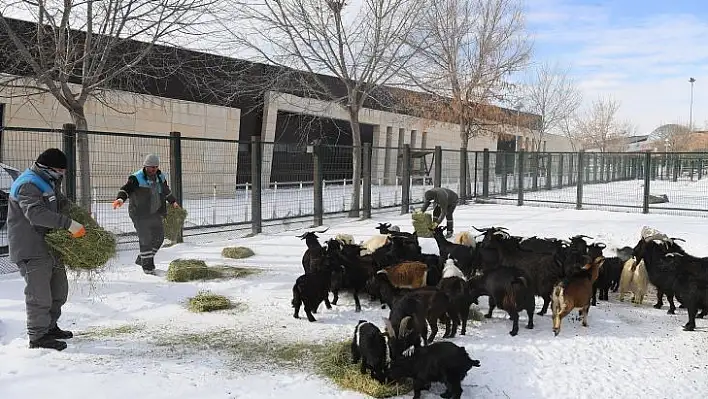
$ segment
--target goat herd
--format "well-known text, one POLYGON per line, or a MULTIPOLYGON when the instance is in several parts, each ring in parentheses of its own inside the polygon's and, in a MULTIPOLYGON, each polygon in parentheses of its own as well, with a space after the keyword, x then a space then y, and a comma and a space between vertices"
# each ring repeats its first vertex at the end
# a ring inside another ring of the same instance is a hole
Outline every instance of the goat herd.
POLYGON ((390 310, 383 332, 371 322, 358 320, 351 345, 352 360, 360 365, 362 374, 369 370, 372 377, 382 382, 413 378, 414 399, 433 382, 442 382, 447 386, 442 398, 461 398, 461 382, 472 367, 480 367, 480 362, 469 357, 465 349, 447 341, 432 343, 438 331, 438 321, 445 325, 444 338, 454 338, 459 326, 461 335, 465 335, 470 306, 481 296, 488 296, 489 310, 484 316, 491 319, 493 308, 499 307, 508 313, 513 324, 510 335, 518 335, 519 311, 527 311, 527 329, 534 328, 535 295, 543 298, 543 306, 537 314, 543 317, 551 306, 554 335, 560 334, 562 318, 578 307, 585 328, 590 305, 596 305, 597 291, 601 300, 608 300, 608 291, 619 292, 620 302, 628 291, 633 294, 633 302, 641 304, 650 283, 656 287, 658 300, 654 307, 662 308, 664 293, 669 301, 669 314, 675 313, 674 297, 687 308, 689 320, 683 327, 686 331, 695 330, 695 317, 703 317, 708 309, 708 259, 691 256, 677 244, 679 240, 644 226, 637 246, 618 248, 614 257, 604 257, 605 244, 585 242, 592 237, 580 235, 565 239, 511 236, 504 227, 474 228, 480 233, 481 241, 469 232, 458 233, 450 243, 443 234, 444 226, 432 230, 440 255, 422 253, 417 234, 402 232, 397 226, 381 223, 377 228, 380 233, 357 245, 351 235, 340 234, 321 245, 317 235, 327 231, 309 232, 299 236, 308 245, 301 262, 306 273, 298 277, 293 287, 294 318, 298 318, 301 305, 311 323, 322 301, 328 310, 337 302, 340 289, 353 293, 357 313, 361 311, 359 293, 366 293, 390 310), (329 292, 334 294, 330 303, 329 292))

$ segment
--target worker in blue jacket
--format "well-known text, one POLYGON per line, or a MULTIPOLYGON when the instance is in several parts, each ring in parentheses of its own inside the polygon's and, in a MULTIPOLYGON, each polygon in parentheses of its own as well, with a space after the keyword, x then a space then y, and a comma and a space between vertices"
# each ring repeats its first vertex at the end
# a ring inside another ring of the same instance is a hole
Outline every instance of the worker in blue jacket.
POLYGON ((162 245, 165 237, 163 220, 167 213, 166 202, 175 207, 179 206, 173 195, 165 177, 159 167, 159 157, 154 154, 148 154, 144 160, 142 168, 129 176, 127 182, 121 187, 113 204, 114 209, 121 207, 125 201, 130 200, 128 211, 137 233, 139 242, 139 254, 136 260, 136 264, 140 265, 146 274, 155 274, 154 257, 162 245))

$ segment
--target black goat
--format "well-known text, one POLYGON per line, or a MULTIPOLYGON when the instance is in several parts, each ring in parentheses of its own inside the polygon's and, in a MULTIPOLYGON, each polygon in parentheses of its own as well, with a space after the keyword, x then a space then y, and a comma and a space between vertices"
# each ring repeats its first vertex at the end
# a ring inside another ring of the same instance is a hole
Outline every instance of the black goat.
POLYGON ((351 344, 351 351, 352 361, 355 365, 360 362, 360 374, 366 374, 367 369, 370 371, 371 377, 383 384, 386 382, 386 370, 390 363, 390 355, 386 337, 377 326, 372 323, 365 320, 359 320, 355 328, 354 335, 351 344))
POLYGON ((442 232, 447 228, 444 226, 439 226, 431 230, 439 249, 439 259, 442 263, 449 258, 454 259, 456 264, 465 275, 469 276, 473 274, 474 270, 475 248, 453 243, 447 240, 442 232))
POLYGON ((323 300, 327 309, 332 309, 331 305, 328 299, 329 289, 331 281, 331 269, 326 266, 309 273, 304 274, 298 277, 292 289, 293 294, 292 305, 294 309, 293 318, 299 318, 299 312, 301 305, 304 305, 304 310, 310 323, 316 321, 313 315, 317 310, 323 300))
POLYGON ((662 241, 640 239, 633 251, 634 256, 636 256, 637 262, 643 261, 646 268, 650 283, 656 287, 657 291, 657 302, 653 308, 660 309, 663 305, 663 296, 666 295, 669 305, 668 314, 675 314, 674 293, 678 271, 677 269, 680 258, 673 256, 667 257, 668 254, 686 254, 681 247, 671 241, 662 240, 662 241))
POLYGON ((498 306, 507 312, 512 319, 513 325, 510 335, 515 337, 518 333, 519 310, 526 310, 528 318, 527 329, 533 329, 534 325, 533 320, 535 305, 535 300, 532 289, 528 285, 528 278, 523 271, 510 267, 499 267, 486 272, 481 276, 476 276, 469 280, 468 282, 471 293, 472 302, 477 304, 479 296, 488 295, 489 299, 489 309, 485 317, 490 319, 495 306, 498 306))
POLYGON ((559 263, 556 255, 535 253, 520 250, 518 241, 502 234, 491 234, 487 232, 484 240, 488 240, 487 247, 496 249, 498 252, 500 266, 514 267, 523 271, 526 277, 527 285, 532 289, 532 293, 542 297, 544 302, 542 308, 537 314, 542 316, 546 313, 551 301, 551 296, 554 285, 562 279, 565 274, 561 263, 559 263))
POLYGON ((603 251, 606 247, 606 245, 602 243, 593 243, 587 246, 588 256, 592 259, 596 259, 600 256, 606 260, 599 269, 597 278, 592 285, 592 292, 591 305, 596 307, 597 301, 597 293, 599 290, 599 300, 609 301, 609 291, 611 283, 609 270, 606 266, 607 258, 604 258, 603 251))
POLYGON ((450 342, 437 342, 425 347, 413 349, 409 356, 397 356, 393 358, 390 370, 391 379, 400 380, 408 378, 413 379, 414 399, 420 398, 422 390, 430 388, 432 382, 443 382, 447 388, 440 396, 444 398, 460 399, 463 391, 461 384, 471 367, 480 367, 480 361, 471 359, 465 349, 450 342))
MULTIPOLYGON (((444 292, 448 297, 452 305, 452 307, 456 312, 461 324, 461 335, 466 335, 466 329, 469 316, 469 312, 472 301, 471 291, 466 281, 458 277, 448 277, 442 279, 437 285, 438 289, 444 292)), ((451 338, 455 336, 456 332, 456 329, 453 323, 453 330, 450 336, 451 338)))
POLYGON ((313 255, 313 251, 321 252, 323 248, 318 239, 317 233, 321 234, 329 230, 327 229, 320 231, 311 232, 307 232, 297 237, 301 239, 305 240, 306 245, 307 249, 303 255, 302 260, 302 265, 305 273, 309 273, 313 268, 320 264, 318 260, 314 261, 311 259, 313 255))

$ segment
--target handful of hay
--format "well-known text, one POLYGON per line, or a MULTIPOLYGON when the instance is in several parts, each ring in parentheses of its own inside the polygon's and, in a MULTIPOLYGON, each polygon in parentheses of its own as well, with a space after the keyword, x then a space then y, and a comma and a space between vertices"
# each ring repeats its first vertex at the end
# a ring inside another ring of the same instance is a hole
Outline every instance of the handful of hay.
POLYGON ((228 258, 236 259, 240 259, 247 258, 254 255, 254 252, 250 248, 244 247, 225 247, 222 251, 222 256, 228 258))
POLYGON ((94 271, 104 266, 116 253, 116 239, 114 235, 101 227, 91 216, 88 211, 75 204, 71 203, 68 212, 68 216, 85 226, 86 235, 80 238, 73 238, 67 229, 59 229, 47 234, 45 239, 51 250, 55 252, 66 266, 75 270, 94 271))
POLYGON ((188 302, 187 306, 190 311, 199 313, 200 312, 210 312, 212 311, 229 309, 233 306, 231 302, 227 297, 209 292, 210 291, 201 291, 194 297, 188 298, 188 302))
POLYGON ((351 360, 350 347, 351 341, 345 341, 336 344, 330 350, 323 350, 321 356, 317 361, 317 366, 320 373, 333 380, 336 384, 345 389, 361 392, 376 398, 386 398, 406 394, 412 390, 412 386, 408 384, 403 385, 397 384, 381 384, 367 374, 361 375, 358 364, 353 364, 351 360))
POLYGON ((412 224, 416 233, 418 237, 422 237, 427 238, 432 237, 432 232, 429 230, 435 227, 432 220, 432 216, 428 213, 424 213, 417 210, 411 214, 412 220, 412 224))
POLYGON ((182 208, 176 208, 169 205, 166 216, 163 221, 165 236, 169 240, 174 243, 179 241, 181 237, 181 233, 183 229, 184 222, 187 216, 187 211, 182 208))

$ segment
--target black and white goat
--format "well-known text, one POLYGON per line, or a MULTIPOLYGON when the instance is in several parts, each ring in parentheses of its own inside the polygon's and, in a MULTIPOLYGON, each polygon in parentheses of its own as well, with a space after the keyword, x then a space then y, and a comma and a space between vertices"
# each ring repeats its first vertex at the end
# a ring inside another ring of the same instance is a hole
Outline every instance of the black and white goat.
POLYGON ((350 348, 353 363, 356 364, 360 362, 360 373, 365 374, 369 369, 371 377, 383 384, 386 382, 387 370, 391 362, 390 350, 388 343, 388 337, 374 324, 365 320, 359 320, 356 326, 350 348))

